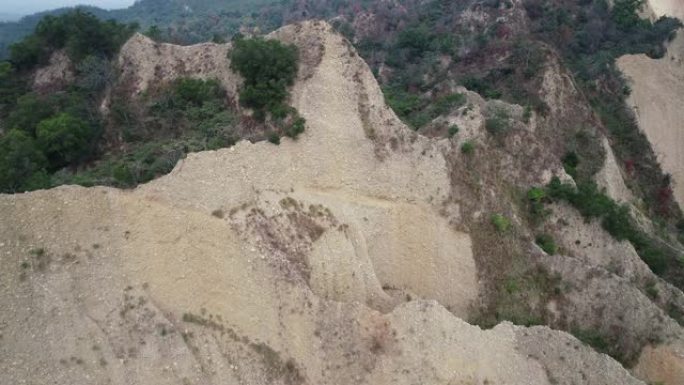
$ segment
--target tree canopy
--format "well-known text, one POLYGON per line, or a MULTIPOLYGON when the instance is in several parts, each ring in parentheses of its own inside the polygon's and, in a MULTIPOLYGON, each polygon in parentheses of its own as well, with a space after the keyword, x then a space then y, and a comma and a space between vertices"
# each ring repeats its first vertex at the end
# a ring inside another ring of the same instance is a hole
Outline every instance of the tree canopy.
POLYGON ((235 40, 233 49, 230 54, 231 68, 241 74, 244 79, 244 84, 240 94, 240 104, 254 109, 257 114, 262 115, 267 110, 273 113, 281 108, 287 96, 287 88, 293 84, 298 68, 298 52, 295 46, 287 45, 275 40, 268 40, 261 38, 239 39, 235 40))
POLYGON ((112 20, 102 21, 91 13, 77 9, 57 16, 49 15, 44 17, 37 25, 33 33, 10 47, 10 60, 17 68, 28 69, 46 62, 51 52, 58 49, 65 49, 72 61, 79 62, 90 55, 101 56, 109 58, 113 56, 137 28, 137 24, 121 24, 112 20))

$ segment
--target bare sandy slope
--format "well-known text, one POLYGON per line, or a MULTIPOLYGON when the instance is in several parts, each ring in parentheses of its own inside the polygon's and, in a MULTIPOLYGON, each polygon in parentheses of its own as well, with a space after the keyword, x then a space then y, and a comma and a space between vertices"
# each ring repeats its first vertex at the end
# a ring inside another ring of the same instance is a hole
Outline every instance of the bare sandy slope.
POLYGON ((643 384, 609 357, 596 353, 567 334, 542 327, 524 328, 505 323, 485 332, 462 321, 480 288, 468 233, 456 231, 441 212, 458 211, 445 202, 451 186, 441 142, 419 137, 404 127, 387 107, 369 69, 344 40, 325 23, 305 23, 280 29, 272 37, 304 45, 319 44, 318 53, 305 59, 291 102, 307 120, 307 132, 297 141, 286 140, 281 145, 241 143, 230 149, 191 155, 168 175, 133 191, 71 187, 0 197, 0 307, 0 383, 17 384, 482 384, 643 384))
POLYGON ((227 91, 229 95, 234 97, 237 93, 237 79, 229 68, 227 56, 230 49, 230 44, 223 44, 205 43, 189 46, 181 46, 164 43, 158 43, 141 34, 137 33, 122 47, 118 62, 122 70, 121 77, 124 84, 135 94, 139 93, 161 82, 168 81, 180 76, 193 76, 201 78, 217 78, 227 91), (170 56, 176 60, 169 61, 170 56))
POLYGON ((684 20, 684 0, 647 0, 647 4, 653 11, 657 17, 663 16, 665 15, 675 17, 684 20))
POLYGON ((582 373, 594 383, 640 384, 615 362, 578 344, 572 337, 543 328, 528 330, 505 323, 486 333, 461 321, 435 302, 413 300, 384 315, 355 302, 338 302, 322 299, 299 282, 288 278, 278 265, 240 241, 234 229, 227 222, 198 211, 184 211, 128 194, 106 189, 62 188, 48 192, 2 200, 2 212, 18 216, 29 211, 39 219, 17 219, 14 227, 3 227, 3 265, 2 315, 3 339, 0 377, 1 383, 118 384, 293 384, 380 384, 441 383, 550 384, 549 374, 567 383, 580 381, 582 373), (35 258, 23 244, 51 244, 42 258, 35 258), (32 265, 22 268, 22 260, 32 265))
MULTIPOLYGON (((665 172, 669 173, 673 176, 675 197, 680 205, 684 205, 684 135, 684 109, 682 109, 681 97, 684 93, 684 64, 682 60, 684 53, 684 34, 680 31, 676 39, 669 44, 667 53, 663 59, 651 59, 644 55, 627 55, 619 58, 617 64, 629 80, 632 91, 628 102, 634 109, 638 122, 652 145, 665 172)), ((649 4, 657 16, 668 15, 684 19, 684 0, 650 0, 649 4)))

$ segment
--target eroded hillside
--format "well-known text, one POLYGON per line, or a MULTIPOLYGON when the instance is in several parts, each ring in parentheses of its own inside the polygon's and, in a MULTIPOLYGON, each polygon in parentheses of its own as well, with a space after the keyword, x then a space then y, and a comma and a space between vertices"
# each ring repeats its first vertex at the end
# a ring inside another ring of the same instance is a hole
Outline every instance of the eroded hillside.
MULTIPOLYGON (((680 205, 684 204, 684 158, 680 149, 684 146, 684 135, 682 131, 682 111, 677 100, 684 90, 684 65, 681 58, 684 53, 684 35, 680 29, 675 38, 667 44, 667 52, 663 58, 653 59, 643 55, 629 55, 621 57, 617 63, 628 79, 632 90, 629 101, 635 112, 638 122, 656 151, 660 162, 664 170, 674 178, 674 194, 680 205)), ((668 15, 684 19, 684 2, 671 0, 672 1, 650 0, 649 4, 655 17, 668 15)))
MULTIPOLYGON (((289 101, 308 122, 299 140, 284 139, 280 145, 242 141, 230 148, 189 154, 169 174, 132 190, 67 186, 30 193, 0 196, 0 255, 2 259, 0 383, 230 384, 413 384, 603 384, 682 383, 682 328, 672 317, 684 309, 682 292, 653 274, 628 241, 615 241, 596 221, 587 222, 569 205, 554 203, 542 229, 556 240, 559 249, 547 253, 534 242, 539 228, 530 225, 525 190, 548 183, 554 175, 572 183, 560 162, 557 130, 569 116, 592 120, 590 109, 565 109, 585 103, 564 69, 552 59, 544 68, 544 98, 553 111, 546 117, 535 114, 526 120, 524 107, 481 98, 478 94, 456 87, 466 101, 445 118, 462 128, 453 138, 428 138, 406 127, 387 106, 372 73, 350 44, 324 22, 305 22, 276 30, 270 37, 297 45, 304 58, 289 101), (572 332, 623 361, 632 371, 561 330, 572 332), (490 116, 505 116, 507 130, 498 133, 487 129, 490 116), (500 319, 551 326, 515 326, 500 319), (467 322, 498 326, 484 330, 467 322)), ((609 146, 605 146, 605 161, 597 179, 616 199, 631 200, 609 146)), ((144 57, 147 44, 135 36, 120 57, 144 57)), ((179 68, 181 57, 160 55, 167 68, 179 68)), ((206 74, 238 85, 236 74, 210 72, 206 74)), ((193 51, 165 46, 163 52, 193 51)), ((131 74, 144 80, 145 71, 131 74)))

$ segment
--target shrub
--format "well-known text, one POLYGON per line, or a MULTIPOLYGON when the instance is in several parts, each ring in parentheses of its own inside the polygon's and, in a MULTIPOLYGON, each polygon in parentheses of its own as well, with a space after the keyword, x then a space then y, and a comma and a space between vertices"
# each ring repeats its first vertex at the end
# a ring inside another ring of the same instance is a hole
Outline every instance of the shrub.
POLYGON ((530 212, 532 215, 532 219, 537 222, 547 215, 547 211, 544 207, 544 199, 547 197, 546 192, 543 188, 534 187, 527 191, 527 196, 529 203, 530 208, 530 212))
POLYGON ((403 119, 405 119, 411 114, 417 111, 421 108, 421 100, 417 95, 410 93, 399 87, 383 87, 383 93, 388 104, 397 115, 403 119))
POLYGON ((467 155, 473 153, 475 148, 475 145, 470 141, 465 141, 461 146, 461 151, 462 153, 467 155))
POLYGON ((151 39, 156 41, 160 41, 162 37, 162 33, 158 26, 156 25, 151 25, 143 34, 151 39))
POLYGON ((656 281, 654 280, 650 280, 645 286, 645 292, 652 300, 656 300, 659 296, 659 291, 656 285, 656 281))
POLYGON ((286 136, 295 139, 297 138, 299 134, 303 133, 305 128, 305 119, 301 117, 297 117, 289 126, 285 131, 286 136))
POLYGON ((452 109, 464 105, 466 102, 466 98, 464 94, 458 93, 454 93, 436 98, 432 104, 426 109, 429 115, 431 120, 443 114, 448 112, 452 109))
POLYGON ((509 127, 509 117, 507 112, 503 108, 499 108, 494 111, 493 115, 486 118, 485 123, 485 127, 491 135, 498 135, 504 133, 509 127))
POLYGON ((557 252, 557 247, 554 240, 551 235, 547 234, 540 234, 535 238, 535 242, 547 255, 553 255, 557 252))
POLYGON ((262 38, 254 38, 252 39, 238 39, 234 41, 234 46, 229 55, 231 62, 231 68, 241 74, 244 79, 244 83, 240 93, 240 101, 244 106, 254 109, 256 118, 264 118, 266 111, 274 110, 280 107, 288 96, 287 88, 293 84, 298 68, 298 53, 295 45, 286 45, 275 40, 266 40, 262 38))
POLYGON ((527 105, 524 110, 522 118, 525 123, 529 123, 532 116, 532 107, 529 105, 527 105))
POLYGON ((599 352, 609 354, 614 357, 611 350, 612 344, 608 340, 607 336, 604 335, 601 331, 592 329, 577 329, 572 330, 572 334, 578 339, 584 343, 594 348, 599 352))
POLYGON ((541 202, 546 196, 546 191, 542 188, 538 187, 534 187, 530 189, 529 189, 527 193, 527 196, 530 201, 537 202, 541 202))
POLYGON ((640 24, 648 22, 641 19, 638 13, 643 7, 644 0, 615 0, 612 11, 612 17, 618 25, 624 29, 629 29, 637 26, 640 24))
POLYGON ((500 214, 493 214, 490 219, 495 228, 499 233, 503 233, 507 232, 510 228, 511 227, 511 223, 509 219, 504 216, 500 214))
POLYGON ((36 135, 39 145, 50 162, 50 167, 56 169, 66 165, 77 160, 83 156, 90 150, 89 145, 94 133, 86 122, 67 113, 62 113, 54 117, 44 120, 39 123, 36 130, 36 135))
POLYGON ((453 125, 448 128, 448 134, 449 138, 451 138, 455 136, 459 131, 459 127, 457 125, 453 125))
POLYGON ((278 145, 280 144, 280 137, 277 133, 273 132, 268 135, 268 141, 273 144, 278 145))
POLYGON ((54 104, 50 101, 33 93, 28 93, 19 98, 16 105, 7 118, 6 124, 8 128, 18 129, 27 133, 33 137, 38 125, 41 121, 50 117, 54 114, 56 110, 54 104))
POLYGON ((565 171, 569 175, 576 179, 577 176, 577 167, 579 164, 579 159, 577 153, 571 151, 566 154, 562 159, 562 163, 565 171))
POLYGON ((127 164, 118 164, 112 168, 112 176, 115 180, 119 186, 130 186, 135 185, 136 181, 135 176, 127 164))
POLYGON ((20 191, 34 187, 38 188, 43 187, 48 183, 43 183, 45 179, 44 169, 47 165, 47 160, 36 144, 32 137, 22 131, 16 130, 12 130, 0 138, 0 192, 9 193, 20 191))
POLYGON ((205 103, 217 99, 221 99, 225 96, 221 86, 216 79, 212 79, 206 80, 190 78, 181 78, 174 81, 173 90, 174 95, 183 108, 188 105, 199 107, 205 103))
POLYGON ((78 77, 76 83, 82 90, 92 95, 96 94, 103 90, 113 82, 115 75, 110 61, 102 57, 98 56, 90 55, 77 65, 77 69, 78 77))
POLYGON ((458 93, 453 93, 433 98, 417 95, 408 91, 404 85, 395 85, 383 87, 383 91, 386 102, 399 117, 406 123, 414 129, 418 129, 440 116, 466 103, 466 98, 464 94, 458 93))

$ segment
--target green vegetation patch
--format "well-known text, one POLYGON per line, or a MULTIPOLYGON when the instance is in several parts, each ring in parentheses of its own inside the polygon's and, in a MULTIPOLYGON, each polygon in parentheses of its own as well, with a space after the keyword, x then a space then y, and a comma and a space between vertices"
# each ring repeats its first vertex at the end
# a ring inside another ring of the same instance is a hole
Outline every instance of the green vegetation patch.
POLYGON ((298 68, 298 51, 294 45, 287 45, 275 40, 268 40, 261 38, 239 38, 234 41, 234 46, 229 55, 231 62, 231 68, 240 74, 244 79, 244 83, 240 91, 240 103, 245 106, 254 109, 256 119, 262 120, 266 117, 266 113, 270 112, 274 118, 283 119, 287 113, 285 103, 288 96, 288 89, 294 82, 298 68))
POLYGON ((550 255, 554 255, 557 251, 557 247, 555 242, 552 236, 544 233, 545 234, 540 234, 535 237, 535 242, 546 254, 550 255))
POLYGON ((593 182, 583 183, 578 183, 577 187, 567 183, 563 183, 555 176, 548 185, 546 191, 549 197, 553 199, 566 201, 576 208, 585 218, 595 218, 599 220, 603 228, 617 240, 627 240, 633 245, 639 255, 655 274, 665 277, 679 287, 684 287, 684 283, 682 279, 684 268, 680 261, 680 256, 678 252, 660 240, 645 233, 631 216, 628 206, 619 204, 603 193, 593 182))
MULTIPOLYGON (((649 143, 635 122, 634 114, 625 104, 630 91, 615 62, 618 57, 627 54, 645 54, 654 58, 662 57, 665 52, 664 43, 673 37, 676 29, 682 24, 676 18, 662 17, 654 22, 638 17, 643 5, 643 0, 615 0, 611 8, 606 0, 590 0, 579 2, 548 2, 541 0, 525 0, 524 4, 531 21, 530 26, 534 36, 554 46, 561 53, 564 63, 574 75, 575 84, 589 100, 611 139, 611 147, 630 177, 627 181, 631 189, 645 201, 651 214, 673 225, 683 217, 672 197, 670 180, 660 169, 649 143)), ((586 152, 593 146, 586 146, 586 140, 567 150, 574 151, 580 160, 591 160, 574 168, 572 157, 563 158, 567 172, 588 181, 601 163, 596 161, 594 151, 586 152)), ((598 147, 595 138, 589 138, 594 142, 593 147, 598 147)))
POLYGON ((485 119, 485 128, 491 135, 496 136, 504 134, 510 127, 510 117, 508 113, 505 109, 501 108, 497 108, 485 119))
POLYGON ((461 152, 464 154, 468 155, 473 153, 475 149, 475 144, 471 141, 465 141, 461 146, 461 152))
POLYGON ((466 101, 465 95, 460 93, 451 93, 436 97, 420 96, 410 92, 400 86, 383 87, 384 96, 388 104, 402 120, 414 129, 419 129, 429 123, 434 119, 464 105, 466 101))
POLYGON ((77 9, 59 16, 47 15, 37 25, 33 33, 17 43, 10 46, 10 61, 19 69, 30 69, 38 65, 47 63, 51 53, 60 49, 65 49, 70 58, 77 63, 91 55, 100 56, 111 58, 137 29, 137 24, 121 24, 112 20, 102 21, 90 13, 77 9))
POLYGON ((491 222, 495 228, 499 233, 505 233, 509 231, 511 227, 511 224, 510 220, 501 214, 495 213, 497 214, 493 214, 490 218, 491 222))

